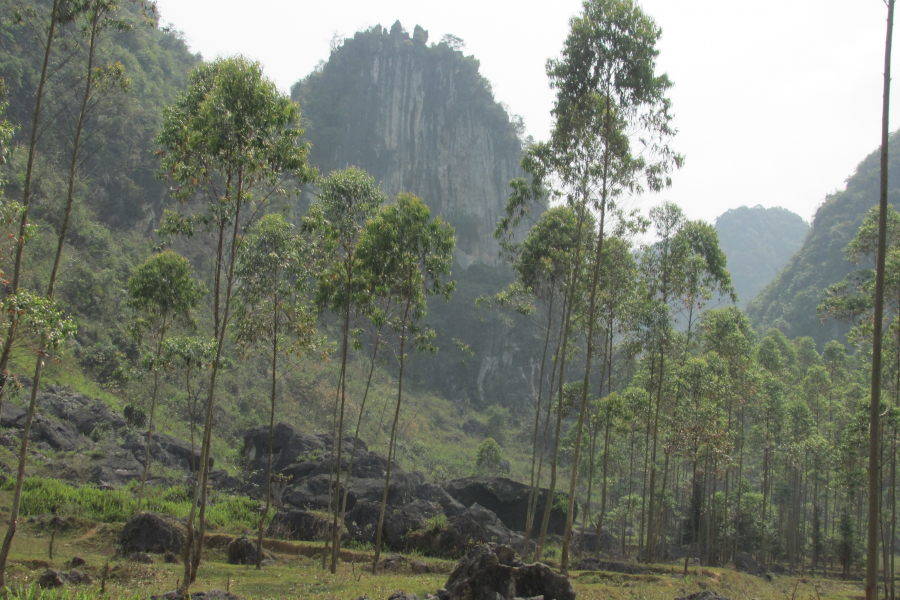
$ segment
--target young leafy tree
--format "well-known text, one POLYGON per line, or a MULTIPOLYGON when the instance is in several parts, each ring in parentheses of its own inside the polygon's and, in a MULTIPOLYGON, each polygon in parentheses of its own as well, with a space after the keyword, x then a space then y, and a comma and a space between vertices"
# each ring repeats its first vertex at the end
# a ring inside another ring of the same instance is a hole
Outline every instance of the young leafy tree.
POLYGON ((143 362, 146 369, 152 372, 153 380, 151 391, 149 421, 145 447, 144 468, 139 489, 136 513, 141 512, 144 489, 151 462, 150 447, 159 388, 159 376, 163 367, 163 346, 172 328, 180 323, 190 325, 191 314, 206 293, 206 287, 192 279, 192 269, 188 260, 170 249, 161 253, 153 255, 135 269, 128 282, 129 306, 135 313, 132 334, 136 342, 145 345, 149 351, 143 362))
POLYGON ((192 504, 186 524, 187 533, 183 559, 185 568, 181 591, 186 594, 199 566, 203 541, 213 417, 216 397, 217 379, 227 335, 235 284, 235 267, 241 248, 242 232, 255 213, 251 209, 281 191, 286 180, 309 181, 315 174, 308 167, 308 145, 302 142, 299 107, 278 91, 274 83, 264 76, 259 63, 237 56, 205 63, 192 73, 188 89, 164 111, 162 128, 157 137, 164 175, 172 184, 171 195, 183 203, 196 198, 205 205, 188 215, 167 210, 160 232, 164 235, 183 235, 191 237, 203 232, 210 233, 214 250, 213 277, 213 337, 216 341, 216 350, 211 369, 201 454, 201 474, 195 478, 192 504), (196 549, 194 545, 194 523, 199 508, 199 527, 196 549))
MULTIPOLYGON (((33 346, 38 358, 36 372, 38 376, 45 360, 50 356, 49 351, 58 349, 66 340, 75 334, 77 327, 72 319, 63 315, 51 298, 45 297, 21 289, 14 295, 8 296, 3 303, 3 307, 7 313, 15 313, 20 324, 29 331, 37 341, 33 346)), ((0 549, 0 587, 5 587, 6 565, 17 528, 17 523, 21 502, 30 432, 36 408, 37 389, 39 381, 36 377, 32 384, 32 391, 23 428, 18 458, 18 465, 7 531, 0 549)))
POLYGON ((398 361, 399 365, 397 399, 389 442, 386 472, 378 523, 372 569, 376 573, 380 554, 384 516, 386 507, 397 431, 402 401, 404 367, 407 359, 408 344, 413 343, 421 350, 428 349, 435 334, 421 323, 426 313, 426 301, 429 296, 440 295, 448 300, 455 287, 455 282, 445 282, 443 278, 449 274, 455 242, 454 231, 441 217, 430 221, 430 210, 420 199, 410 194, 400 193, 394 203, 382 207, 366 226, 358 250, 361 267, 370 274, 374 283, 384 289, 379 293, 396 297, 395 308, 388 320, 389 325, 399 339, 398 361))
MULTIPOLYGON (((513 267, 519 280, 497 300, 503 305, 522 292, 535 299, 542 307, 546 315, 546 322, 543 326, 544 336, 535 413, 529 495, 523 553, 528 554, 539 493, 547 427, 545 423, 545 435, 540 435, 540 417, 546 377, 545 373, 548 350, 555 320, 560 312, 565 312, 564 305, 566 294, 565 285, 572 268, 573 250, 576 244, 577 218, 573 210, 565 205, 545 211, 516 250, 513 267)), ((558 355, 559 338, 552 356, 558 355)), ((551 413, 548 401, 547 420, 551 413)), ((551 386, 556 377, 551 375, 551 386)), ((502 228, 498 228, 498 233, 502 234, 502 228)))
MULTIPOLYGON (((74 326, 57 312, 53 303, 54 292, 74 202, 74 191, 81 164, 79 157, 83 146, 82 135, 87 117, 105 95, 115 90, 127 90, 128 84, 122 65, 118 63, 101 68, 96 66, 102 34, 108 28, 125 29, 129 27, 116 15, 121 6, 114 0, 89 0, 84 3, 74 3, 64 7, 69 11, 65 18, 81 26, 74 43, 80 47, 83 60, 79 67, 84 69, 80 82, 81 93, 72 131, 68 185, 62 221, 57 234, 57 247, 47 286, 45 311, 49 318, 42 328, 32 380, 31 398, 26 419, 28 424, 23 433, 27 438, 34 411, 46 350, 55 347, 74 330, 74 326)), ((6 562, 15 531, 18 505, 14 500, 15 509, 6 537, 0 550, 0 573, 5 572, 6 562)), ((18 319, 14 316, 10 321, 9 331, 0 360, 0 372, 5 372, 9 356, 8 351, 14 340, 18 319)), ((18 283, 21 272, 21 241, 17 248, 12 287, 18 295, 18 283)), ((28 439, 23 438, 19 459, 20 469, 24 474, 28 439)), ((23 238, 27 225, 27 206, 23 201, 20 234, 23 238)), ((21 497, 21 480, 17 479, 14 497, 21 497)), ((58 6, 54 5, 51 27, 55 27, 58 6)), ((0 384, 0 396, 5 383, 0 384)), ((47 47, 48 56, 50 46, 48 42, 47 47)))
MULTIPOLYGON (((54 0, 47 15, 46 36, 42 41, 43 55, 42 66, 36 89, 31 128, 29 132, 29 148, 23 188, 23 196, 19 213, 19 230, 16 239, 16 245, 12 276, 9 286, 9 295, 14 296, 18 293, 25 243, 30 227, 28 214, 32 196, 32 182, 37 151, 37 142, 40 135, 40 126, 51 58, 58 27, 71 21, 72 17, 68 10, 68 6, 65 0, 54 0)), ((18 335, 17 331, 20 323, 16 312, 9 313, 9 320, 0 360, 0 407, 9 377, 8 364, 18 335)), ((5 561, 0 566, 0 580, 5 572, 5 561)))
POLYGON ((236 270, 236 276, 242 283, 236 295, 239 304, 235 317, 235 340, 249 350, 254 350, 268 360, 271 374, 270 403, 270 416, 265 493, 265 508, 260 517, 258 532, 258 547, 256 568, 261 570, 263 529, 271 506, 272 457, 274 440, 276 397, 280 356, 309 355, 323 344, 318 338, 315 321, 307 287, 310 277, 309 253, 304 240, 293 231, 293 227, 280 214, 268 214, 250 229, 245 239, 236 270))
POLYGON ((160 363, 174 376, 176 381, 184 383, 185 401, 185 412, 189 427, 192 459, 191 472, 196 474, 199 470, 196 461, 196 446, 195 433, 201 410, 198 404, 205 384, 209 375, 210 367, 215 357, 216 339, 204 339, 194 336, 175 336, 167 338, 163 343, 160 363))
MULTIPOLYGON (((333 519, 331 571, 336 572, 342 523, 340 519, 340 502, 332 502, 332 489, 340 490, 344 419, 346 399, 346 375, 351 333, 351 316, 368 304, 370 297, 366 271, 357 267, 357 248, 363 228, 386 199, 375 180, 364 171, 355 167, 331 173, 320 183, 316 201, 304 221, 304 230, 315 234, 324 253, 325 261, 316 283, 316 303, 322 309, 329 309, 340 316, 342 329, 341 362, 334 414, 329 493, 329 506, 333 519), (330 481, 336 473, 336 483, 330 481)), ((323 569, 325 556, 323 552, 323 569)))

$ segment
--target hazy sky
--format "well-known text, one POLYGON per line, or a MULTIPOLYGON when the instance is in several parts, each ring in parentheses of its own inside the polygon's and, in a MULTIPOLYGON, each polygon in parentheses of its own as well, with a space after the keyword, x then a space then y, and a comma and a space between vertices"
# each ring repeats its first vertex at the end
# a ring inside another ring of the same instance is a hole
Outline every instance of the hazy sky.
MULTIPOLYGON (((727 209, 744 205, 784 206, 809 221, 826 194, 842 188, 858 163, 879 145, 886 8, 882 0, 756 0, 750 3, 715 0, 643 0, 642 5, 663 29, 658 66, 676 83, 671 92, 678 134, 672 145, 687 157, 685 167, 675 174, 671 190, 641 200, 644 208, 668 198, 682 205, 690 217, 712 220, 727 209)), ((524 118, 529 133, 540 140, 549 134, 552 99, 544 70, 545 60, 558 54, 568 30, 568 19, 580 10, 580 0, 557 0, 553 2, 390 0, 157 0, 162 19, 182 31, 191 48, 206 58, 241 53, 261 61, 268 75, 285 91, 329 55, 329 44, 335 32, 349 37, 356 31, 377 24, 388 27, 398 18, 410 33, 417 23, 429 31, 429 43, 448 32, 465 39, 467 53, 481 60, 481 71, 492 83, 496 98, 524 118)), ((893 113, 900 109, 900 89, 894 89, 893 113)))

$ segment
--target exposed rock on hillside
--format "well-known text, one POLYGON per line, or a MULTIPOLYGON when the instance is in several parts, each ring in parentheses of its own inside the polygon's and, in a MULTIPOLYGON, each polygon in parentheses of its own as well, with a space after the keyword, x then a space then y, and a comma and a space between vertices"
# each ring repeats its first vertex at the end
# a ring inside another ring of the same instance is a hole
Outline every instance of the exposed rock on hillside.
POLYGON ((299 101, 310 124, 306 133, 313 143, 311 162, 325 172, 354 165, 365 169, 379 181, 390 198, 402 190, 420 196, 436 214, 441 213, 456 226, 458 239, 457 258, 464 267, 475 261, 496 262, 498 248, 491 234, 509 196, 508 180, 521 175, 518 164, 521 153, 520 131, 500 104, 495 101, 489 84, 478 72, 479 62, 444 43, 426 46, 427 32, 418 27, 412 39, 397 21, 389 32, 380 25, 354 35, 333 52, 327 63, 292 87, 292 98, 299 101))
MULTIPOLYGON (((465 506, 470 506, 476 503, 494 512, 508 528, 518 531, 524 531, 528 509, 527 505, 529 486, 504 477, 469 477, 448 482, 444 487, 448 494, 465 506)), ((565 532, 566 510, 554 505, 551 509, 548 533, 561 535, 565 532)), ((541 490, 538 501, 538 515, 542 515, 545 510, 548 490, 541 490)), ((565 506, 565 499, 560 506, 565 506)))
MULTIPOLYGON (((519 548, 523 545, 528 486, 505 478, 490 477, 468 478, 451 481, 443 486, 425 483, 422 473, 404 471, 396 464, 392 471, 383 531, 384 544, 396 551, 416 550, 431 555, 458 557, 474 545, 490 542, 500 543, 519 548)), ((328 509, 331 437, 306 435, 290 425, 281 423, 277 427, 277 480, 290 482, 280 490, 277 485, 272 495, 281 506, 269 529, 269 535, 291 539, 313 541, 321 539, 331 530, 329 519, 320 512, 328 509)), ((342 478, 340 493, 347 487, 346 537, 358 541, 374 543, 383 490, 383 470, 377 479, 368 467, 357 469, 357 464, 381 466, 386 464, 383 457, 364 449, 359 451, 350 479, 342 478)), ((249 430, 244 440, 247 469, 257 469, 250 477, 259 477, 259 448, 265 447, 260 428, 249 430)), ((565 512, 555 506, 551 513, 551 533, 565 526, 565 512)), ((344 471, 349 468, 352 440, 345 438, 344 471)), ((548 490, 542 488, 539 507, 542 511, 548 490)), ((263 486, 256 486, 252 492, 258 495, 263 486)))

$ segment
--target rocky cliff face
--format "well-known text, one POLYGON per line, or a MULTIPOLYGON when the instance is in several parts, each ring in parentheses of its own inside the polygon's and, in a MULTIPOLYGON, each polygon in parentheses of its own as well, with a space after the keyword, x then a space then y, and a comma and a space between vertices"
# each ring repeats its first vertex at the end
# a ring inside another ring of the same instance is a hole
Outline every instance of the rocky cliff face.
POLYGON ((427 32, 417 26, 412 37, 396 22, 389 32, 380 25, 344 41, 319 68, 291 89, 308 122, 306 131, 313 144, 311 160, 323 173, 351 165, 364 168, 379 181, 390 198, 402 190, 420 196, 436 214, 442 214, 456 227, 458 240, 457 259, 464 268, 474 262, 497 263, 497 247, 492 235, 497 220, 504 210, 510 179, 521 175, 518 164, 521 153, 520 131, 500 104, 494 100, 489 84, 478 72, 479 62, 443 42, 427 46, 427 32))

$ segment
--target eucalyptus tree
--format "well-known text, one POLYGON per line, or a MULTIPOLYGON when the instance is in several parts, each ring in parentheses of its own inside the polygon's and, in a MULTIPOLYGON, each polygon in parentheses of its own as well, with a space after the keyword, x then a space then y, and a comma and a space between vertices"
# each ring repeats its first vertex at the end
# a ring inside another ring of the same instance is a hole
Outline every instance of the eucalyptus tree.
POLYGON ((184 413, 187 418, 191 448, 191 472, 196 474, 198 470, 196 462, 196 444, 195 435, 197 422, 202 415, 199 403, 201 395, 215 357, 216 339, 206 339, 196 336, 174 336, 168 338, 163 342, 160 362, 179 384, 183 382, 183 389, 185 394, 184 413))
MULTIPOLYGON (((695 311, 702 309, 715 293, 737 301, 726 265, 726 259, 718 244, 718 238, 714 228, 703 222, 686 220, 680 208, 667 202, 650 210, 650 219, 660 238, 643 250, 642 263, 648 296, 686 314, 686 331, 680 364, 684 363, 691 349, 691 338, 695 311)), ((660 435, 658 415, 666 399, 663 395, 666 385, 666 356, 674 347, 662 344, 655 348, 656 356, 650 359, 655 363, 657 377, 654 388, 656 397, 650 447, 649 504, 647 534, 647 560, 651 560, 660 523, 656 502, 657 449, 660 435)), ((671 452, 665 452, 661 490, 666 490, 671 452)), ((677 385, 670 400, 678 402, 677 385)))
POLYGON ((431 343, 436 333, 424 324, 427 297, 437 295, 448 299, 455 288, 455 282, 443 281, 449 275, 455 241, 454 230, 440 216, 431 221, 429 208, 418 198, 410 194, 400 193, 394 203, 383 206, 366 225, 358 250, 361 266, 382 289, 379 294, 393 296, 396 300, 387 322, 399 340, 397 398, 389 442, 386 471, 379 516, 372 569, 376 572, 380 555, 384 518, 387 501, 397 431, 402 401, 404 368, 410 343, 420 350, 433 350, 431 343))
POLYGON ((258 532, 257 570, 261 569, 263 529, 271 506, 271 486, 277 386, 281 356, 309 355, 324 346, 317 333, 314 313, 308 288, 311 272, 310 256, 304 240, 280 214, 268 214, 249 229, 237 262, 236 277, 242 282, 235 295, 239 305, 235 313, 235 340, 248 351, 257 353, 268 361, 270 369, 270 414, 265 491, 265 507, 260 517, 258 532))
MULTIPOLYGON (((595 401, 596 410, 591 416, 591 429, 596 433, 592 437, 591 444, 592 448, 589 472, 592 478, 594 469, 594 454, 593 449, 597 444, 595 438, 602 429, 603 435, 602 447, 601 492, 600 509, 596 525, 596 538, 594 550, 594 556, 599 557, 601 547, 602 531, 606 516, 607 506, 607 492, 609 477, 609 457, 611 450, 612 433, 622 429, 624 419, 628 417, 627 403, 623 397, 615 391, 595 401)), ((592 482, 589 478, 588 489, 588 495, 585 503, 584 516, 590 514, 590 505, 592 482)), ((583 518, 582 531, 587 523, 583 518)))
POLYGON ((152 373, 153 381, 151 390, 149 422, 145 446, 144 466, 138 497, 136 512, 141 512, 144 489, 150 466, 151 458, 150 447, 159 387, 160 372, 164 367, 163 348, 171 329, 179 324, 191 325, 191 312, 195 309, 206 292, 205 286, 195 281, 192 276, 192 268, 188 260, 170 249, 152 256, 134 270, 128 282, 129 306, 135 313, 130 333, 137 344, 146 346, 149 351, 142 361, 144 368, 152 373))
POLYGON ((689 515, 691 550, 685 557, 684 573, 687 574, 689 558, 695 555, 703 503, 703 488, 715 489, 715 481, 709 486, 698 486, 698 471, 701 458, 706 458, 706 477, 715 473, 715 463, 724 452, 727 445, 727 426, 721 401, 724 381, 727 377, 727 368, 722 359, 715 353, 708 353, 701 357, 690 357, 677 370, 678 381, 677 392, 682 400, 676 404, 672 417, 673 445, 691 464, 691 495, 689 515))
MULTIPOLYGON (((737 472, 734 479, 737 496, 733 522, 742 515, 742 502, 744 474, 744 450, 747 403, 755 392, 757 381, 757 370, 752 359, 753 350, 756 345, 757 335, 745 314, 734 305, 726 308, 709 310, 702 314, 698 327, 702 350, 716 353, 724 362, 728 371, 723 390, 727 423, 730 433, 728 455, 737 455, 737 472)), ((728 524, 730 477, 731 471, 726 468, 724 482, 724 502, 725 512, 724 521, 728 524)), ((722 562, 727 562, 727 557, 731 549, 728 538, 729 530, 725 528, 722 562)))
MULTIPOLYGON (((32 339, 37 341, 32 346, 39 360, 36 372, 39 374, 44 362, 50 355, 50 351, 58 349, 64 342, 75 334, 77 327, 71 318, 64 315, 51 298, 32 293, 21 287, 16 294, 7 296, 1 307, 8 313, 12 312, 16 314, 21 327, 30 332, 32 339)), ((25 473, 29 437, 36 408, 36 392, 38 381, 34 380, 31 396, 22 430, 18 459, 18 465, 7 531, 0 547, 0 587, 5 587, 6 565, 17 527, 25 473)))
POLYGON ((315 173, 308 168, 308 145, 302 142, 299 107, 278 91, 274 83, 263 75, 260 64, 239 56, 204 63, 192 73, 188 89, 173 104, 164 110, 162 127, 157 137, 164 176, 171 184, 171 196, 184 203, 196 199, 200 206, 184 214, 174 211, 166 211, 160 231, 164 236, 183 235, 191 238, 204 233, 211 234, 214 258, 212 283, 213 321, 212 337, 217 341, 211 369, 201 450, 201 474, 194 479, 193 499, 187 521, 187 534, 183 557, 185 568, 181 591, 186 594, 199 566, 205 528, 205 513, 217 378, 226 341, 235 283, 235 266, 241 250, 242 232, 255 215, 253 209, 283 190, 284 181, 292 179, 301 183, 309 181, 315 173), (200 522, 196 549, 194 545, 194 524, 198 508, 200 522))
MULTIPOLYGON (((51 58, 58 27, 72 21, 72 15, 69 10, 70 6, 65 0, 53 0, 47 17, 46 36, 41 39, 43 58, 40 76, 37 83, 29 137, 29 147, 23 187, 23 196, 18 213, 19 227, 16 242, 12 275, 9 285, 9 296, 15 296, 18 292, 21 275, 24 246, 31 227, 28 216, 32 195, 32 185, 37 148, 37 142, 40 135, 40 126, 51 58)), ((11 312, 0 358, 0 406, 2 401, 9 377, 8 365, 18 333, 20 322, 16 314, 11 312)), ((0 579, 5 571, 5 561, 0 566, 0 579)), ((42 31, 43 27, 39 26, 35 28, 42 31)))
MULTIPOLYGON (((70 216, 73 208, 75 185, 81 163, 78 157, 83 146, 82 135, 86 119, 89 113, 105 95, 116 89, 126 90, 128 86, 121 63, 100 67, 96 66, 102 32, 110 27, 120 30, 129 28, 117 15, 120 5, 114 0, 91 0, 84 3, 67 4, 64 20, 79 24, 79 31, 72 43, 78 47, 83 59, 76 67, 84 74, 79 81, 83 86, 71 133, 70 165, 68 175, 68 187, 61 225, 57 233, 58 243, 47 286, 45 302, 40 310, 45 313, 45 322, 41 328, 32 380, 31 395, 19 458, 21 476, 17 480, 14 491, 14 506, 9 527, 0 552, 0 573, 5 572, 6 562, 15 532, 18 507, 27 453, 27 439, 36 404, 41 375, 47 350, 58 347, 60 341, 74 331, 74 326, 57 311, 53 302, 54 291, 62 258, 63 248, 67 239, 70 216)), ((16 301, 37 306, 36 298, 27 299, 28 292, 20 296, 21 254, 27 229, 28 199, 26 194, 21 209, 20 235, 23 239, 17 246, 12 288, 16 301)), ((11 313, 10 324, 0 360, 0 372, 6 371, 10 352, 20 320, 16 313, 11 313)), ((54 2, 51 18, 51 29, 56 27, 60 5, 54 2)), ((49 33, 44 63, 49 57, 51 42, 49 33)), ((39 108, 35 108, 35 129, 37 126, 39 108)), ((5 378, 0 387, 0 397, 5 386, 5 378)), ((25 176, 31 175, 31 164, 25 176)))
MULTIPOLYGON (((548 401, 547 420, 544 426, 544 435, 540 434, 540 420, 546 377, 547 355, 554 327, 554 320, 558 320, 560 312, 566 312, 566 284, 573 265, 574 249, 578 242, 577 236, 578 218, 573 210, 566 206, 557 206, 543 213, 524 239, 516 248, 513 265, 518 280, 496 298, 504 306, 523 294, 527 300, 516 308, 520 312, 528 314, 540 309, 533 306, 529 300, 533 298, 546 315, 546 322, 540 326, 544 331, 544 337, 539 371, 533 436, 529 494, 527 506, 524 552, 528 554, 539 493, 546 438, 551 411, 548 401)), ((552 353, 554 368, 551 384, 555 381, 556 358, 559 353, 561 340, 558 336, 555 341, 555 349, 552 353)), ((498 235, 502 235, 502 226, 498 231, 498 235)))
MULTIPOLYGON (((585 214, 596 211, 598 224, 593 243, 594 267, 582 274, 581 244, 576 245, 576 265, 569 274, 569 298, 563 320, 557 402, 562 399, 566 358, 575 291, 582 283, 587 291, 587 350, 575 445, 575 461, 578 465, 593 355, 594 308, 600 283, 600 265, 607 218, 618 213, 616 202, 624 195, 662 189, 670 183, 668 173, 682 161, 667 145, 674 132, 670 125, 669 102, 666 93, 671 84, 665 75, 656 75, 655 63, 660 29, 630 0, 585 0, 581 16, 574 18, 560 59, 548 61, 547 72, 557 97, 553 111, 555 125, 549 142, 530 147, 521 163, 531 178, 531 189, 518 182, 513 188, 527 193, 514 194, 507 212, 521 215, 525 204, 538 198, 563 199, 577 213, 577 239, 586 238, 585 214), (631 154, 632 141, 639 139, 645 144, 639 156, 631 154)), ((566 532, 563 545, 562 570, 567 570, 574 506, 574 493, 578 471, 576 467, 570 480, 566 532)), ((550 505, 545 510, 536 557, 540 556, 546 537, 550 505)), ((555 468, 558 457, 556 450, 551 465, 550 494, 555 493, 555 468)), ((513 224, 518 217, 508 217, 513 224)))
MULTIPOLYGON (((342 330, 341 363, 335 401, 329 491, 329 509, 333 523, 331 571, 336 572, 339 555, 341 502, 332 499, 339 495, 331 490, 340 490, 344 419, 346 399, 346 376, 351 334, 351 317, 370 302, 368 272, 358 267, 357 251, 363 229, 386 199, 375 180, 363 170, 352 167, 345 170, 333 172, 320 182, 315 202, 304 222, 304 229, 315 236, 324 260, 317 278, 315 296, 316 304, 323 310, 330 310, 340 316, 342 330)), ((325 557, 323 552, 323 569, 325 557)))
POLYGON ((888 162, 891 53, 895 0, 886 0, 888 10, 884 62, 880 162, 880 174, 878 244, 876 259, 876 279, 874 299, 873 342, 870 405, 869 410, 869 479, 868 488, 869 494, 867 544, 866 589, 866 600, 877 600, 878 593, 877 580, 877 557, 878 537, 877 518, 880 513, 881 480, 875 466, 879 456, 879 424, 881 399, 882 335, 885 287, 885 275, 887 243, 888 177, 888 162))
MULTIPOLYGON (((587 169, 577 175, 577 202, 597 211, 599 224, 595 244, 593 269, 590 273, 585 366, 573 461, 578 465, 593 355, 595 308, 601 276, 600 271, 607 213, 615 210, 618 199, 628 194, 658 191, 671 184, 669 173, 681 165, 682 159, 667 145, 676 132, 671 126, 670 103, 667 93, 672 84, 667 76, 656 72, 657 45, 662 29, 632 0, 584 0, 582 14, 572 20, 561 58, 548 62, 548 75, 557 95, 554 113, 557 120, 553 137, 560 149, 568 154, 592 156, 587 169), (642 144, 641 152, 632 152, 631 145, 642 144)), ((573 469, 570 485, 566 525, 560 570, 567 571, 574 509, 577 469, 573 469)))

